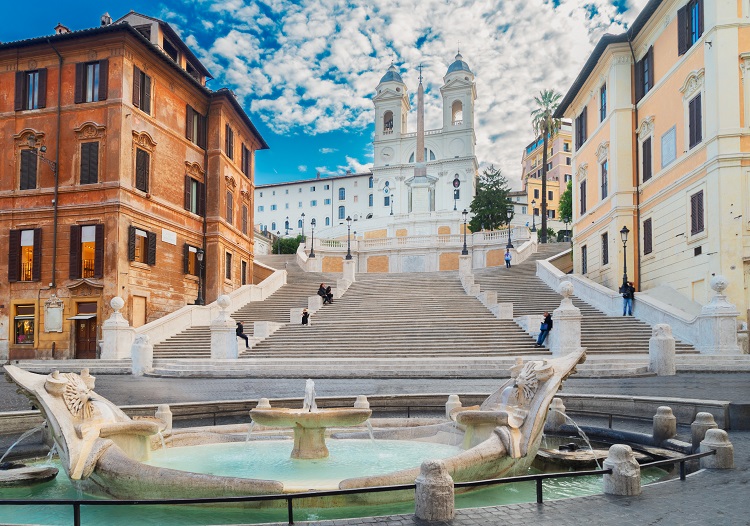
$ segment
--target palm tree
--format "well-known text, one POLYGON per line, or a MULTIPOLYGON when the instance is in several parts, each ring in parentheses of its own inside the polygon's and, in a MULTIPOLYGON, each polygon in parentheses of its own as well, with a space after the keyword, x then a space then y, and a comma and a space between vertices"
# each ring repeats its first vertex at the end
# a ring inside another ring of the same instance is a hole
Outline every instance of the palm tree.
POLYGON ((546 179, 547 169, 548 139, 561 127, 561 120, 552 118, 557 108, 562 95, 554 90, 542 90, 538 96, 534 98, 537 108, 531 112, 533 130, 537 136, 543 136, 542 194, 541 199, 541 243, 547 243, 547 202, 546 179))

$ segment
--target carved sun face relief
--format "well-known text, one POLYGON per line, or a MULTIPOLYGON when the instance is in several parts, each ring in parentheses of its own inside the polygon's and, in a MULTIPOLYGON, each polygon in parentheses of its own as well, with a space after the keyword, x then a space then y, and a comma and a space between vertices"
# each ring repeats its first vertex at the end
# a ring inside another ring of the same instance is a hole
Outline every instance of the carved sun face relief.
POLYGON ((63 394, 63 398, 66 406, 72 415, 81 419, 90 419, 94 411, 94 406, 91 400, 91 391, 84 382, 78 375, 71 373, 66 373, 62 375, 67 381, 63 394))

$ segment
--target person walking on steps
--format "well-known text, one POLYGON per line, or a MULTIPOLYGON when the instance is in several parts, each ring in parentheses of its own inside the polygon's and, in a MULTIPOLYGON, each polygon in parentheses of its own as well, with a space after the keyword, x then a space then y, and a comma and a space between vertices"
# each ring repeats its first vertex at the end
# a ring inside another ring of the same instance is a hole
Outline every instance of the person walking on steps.
POLYGON ((544 319, 541 324, 540 331, 535 347, 542 347, 546 339, 553 327, 553 323, 552 318, 548 311, 544 311, 544 319))
POLYGON ((241 322, 237 322, 236 332, 236 336, 241 338, 245 340, 246 345, 246 349, 250 349, 248 336, 244 333, 244 327, 242 323, 241 322))
POLYGON ((623 316, 632 316, 633 300, 634 299, 635 287, 633 286, 633 282, 627 282, 620 287, 619 292, 623 298, 623 316))
POLYGON ((511 268, 511 261, 512 257, 510 253, 509 249, 506 249, 506 254, 505 252, 504 259, 506 264, 506 268, 511 268))

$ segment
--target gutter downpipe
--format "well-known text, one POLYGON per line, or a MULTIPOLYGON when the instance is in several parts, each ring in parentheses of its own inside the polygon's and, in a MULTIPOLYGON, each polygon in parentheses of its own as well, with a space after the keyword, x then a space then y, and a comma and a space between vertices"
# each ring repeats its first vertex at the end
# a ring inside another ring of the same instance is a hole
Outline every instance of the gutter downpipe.
POLYGON ((52 274, 51 288, 55 288, 56 284, 56 262, 57 250, 58 228, 58 205, 59 183, 60 136, 61 122, 61 104, 62 76, 63 58, 56 48, 51 42, 47 37, 47 42, 59 58, 58 77, 58 86, 57 119, 56 148, 54 177, 53 228, 52 274))
MULTIPOLYGON (((638 129, 638 101, 635 101, 635 75, 633 74, 633 87, 634 113, 635 123, 634 130, 635 164, 634 169, 636 193, 636 210, 635 241, 633 244, 635 254, 637 276, 635 281, 637 285, 636 290, 640 290, 641 267, 640 236, 640 216, 641 218, 640 205, 639 172, 639 148, 637 131, 638 129)), ((631 35, 632 25, 627 32, 628 43, 633 61, 633 72, 637 64, 632 44, 631 35)))
MULTIPOLYGON (((202 209, 203 213, 202 222, 202 247, 204 254, 204 260, 199 271, 203 274, 201 281, 203 300, 204 305, 208 304, 206 293, 206 283, 207 253, 206 246, 207 224, 207 197, 209 174, 208 136, 212 98, 209 95, 209 103, 207 111, 205 123, 206 147, 204 153, 204 164, 205 168, 204 175, 204 190, 202 193, 202 209)), ((218 255, 217 260, 218 263, 218 255)))

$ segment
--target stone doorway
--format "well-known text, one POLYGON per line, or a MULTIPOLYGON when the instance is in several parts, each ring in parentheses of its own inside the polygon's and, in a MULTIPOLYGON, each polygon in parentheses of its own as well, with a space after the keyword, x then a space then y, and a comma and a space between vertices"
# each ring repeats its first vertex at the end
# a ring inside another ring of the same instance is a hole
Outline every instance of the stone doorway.
POLYGON ((88 303, 78 303, 77 306, 78 313, 72 319, 75 325, 75 359, 97 359, 97 303, 93 302, 88 303))

